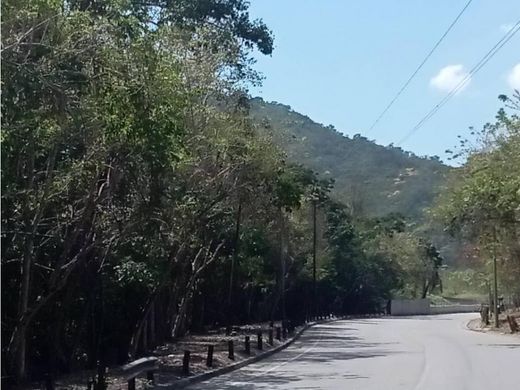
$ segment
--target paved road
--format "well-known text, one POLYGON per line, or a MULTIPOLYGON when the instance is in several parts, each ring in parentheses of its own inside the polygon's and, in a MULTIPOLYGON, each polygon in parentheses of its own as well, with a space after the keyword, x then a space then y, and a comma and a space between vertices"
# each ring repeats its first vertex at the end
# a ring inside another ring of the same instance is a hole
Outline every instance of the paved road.
POLYGON ((191 389, 217 390, 290 389, 356 389, 391 390, 395 389, 418 390, 507 390, 520 389, 520 339, 512 336, 477 333, 466 329, 465 325, 475 314, 446 315, 400 318, 370 319, 341 321, 320 325, 307 330, 301 338, 287 349, 263 361, 222 376, 192 386, 191 389))

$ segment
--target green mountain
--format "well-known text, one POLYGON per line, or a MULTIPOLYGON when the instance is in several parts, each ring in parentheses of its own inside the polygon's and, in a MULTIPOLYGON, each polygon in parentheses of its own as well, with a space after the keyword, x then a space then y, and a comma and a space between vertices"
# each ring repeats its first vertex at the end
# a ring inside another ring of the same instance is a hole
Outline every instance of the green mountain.
POLYGON ((352 206, 354 213, 361 215, 378 216, 393 212, 397 212, 417 220, 421 218, 424 208, 430 206, 437 192, 441 187, 450 168, 441 162, 438 157, 420 157, 394 146, 381 146, 358 134, 351 138, 340 133, 332 126, 327 126, 314 122, 308 117, 292 110, 290 106, 273 102, 269 103, 259 98, 252 98, 250 104, 250 115, 260 128, 271 134, 275 142, 285 150, 289 160, 303 165, 312 169, 324 178, 330 177, 335 180, 335 196, 352 206))

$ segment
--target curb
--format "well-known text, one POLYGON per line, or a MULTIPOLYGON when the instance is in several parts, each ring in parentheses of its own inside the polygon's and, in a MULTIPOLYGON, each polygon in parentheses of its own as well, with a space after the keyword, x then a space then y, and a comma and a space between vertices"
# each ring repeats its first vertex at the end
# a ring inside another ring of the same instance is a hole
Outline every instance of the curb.
POLYGON ((288 347, 302 335, 304 331, 315 325, 341 320, 340 318, 308 323, 295 333, 295 335, 284 343, 270 350, 255 356, 233 364, 189 377, 172 382, 163 384, 154 385, 153 388, 163 390, 175 390, 184 388, 192 384, 201 382, 214 377, 225 374, 264 359, 288 347))
POLYGON ((380 318, 384 316, 380 315, 348 315, 335 318, 317 321, 308 323, 295 333, 295 335, 284 343, 270 350, 236 363, 189 377, 177 380, 173 382, 153 385, 152 388, 159 390, 173 390, 182 389, 192 384, 198 383, 214 377, 222 375, 236 370, 248 365, 264 359, 288 347, 298 339, 303 333, 305 331, 315 325, 344 320, 375 318, 380 318))
POLYGON ((474 321, 476 319, 472 319, 468 321, 467 321, 465 325, 465 327, 467 330, 479 333, 487 333, 487 331, 482 328, 479 329, 470 327, 470 323, 474 321))
POLYGON ((516 334, 514 333, 510 333, 506 331, 496 330, 492 328, 482 328, 478 329, 476 328, 472 328, 468 325, 474 320, 471 320, 466 323, 466 326, 465 326, 467 330, 479 333, 495 335, 506 336, 510 336, 517 337, 515 336, 516 334))

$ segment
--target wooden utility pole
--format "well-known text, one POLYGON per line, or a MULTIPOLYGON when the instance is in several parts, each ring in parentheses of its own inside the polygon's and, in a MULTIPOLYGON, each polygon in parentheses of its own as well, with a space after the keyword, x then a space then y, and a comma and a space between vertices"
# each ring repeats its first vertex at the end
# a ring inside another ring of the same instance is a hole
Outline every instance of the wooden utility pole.
POLYGON ((317 203, 316 199, 313 199, 313 257, 313 291, 312 314, 314 318, 317 314, 317 299, 316 268, 316 263, 317 241, 317 222, 316 224, 317 203))
POLYGON ((241 219, 242 205, 241 201, 239 201, 237 213, 236 218, 236 222, 234 238, 234 247, 232 259, 231 264, 229 284, 228 299, 228 304, 229 316, 231 314, 233 299, 234 281, 234 277, 235 269, 238 257, 238 252, 240 240, 240 225, 241 219))
POLYGON ((280 209, 280 250, 281 272, 281 306, 282 326, 282 330, 286 325, 286 310, 285 287, 285 275, 286 271, 285 250, 285 245, 286 245, 284 236, 285 232, 285 227, 283 209, 280 209))
POLYGON ((498 290, 497 269, 496 246, 497 239, 496 236, 496 227, 493 227, 493 247, 492 251, 493 263, 493 279, 494 287, 493 285, 494 291, 493 307, 494 319, 494 324, 495 328, 499 328, 498 307, 498 290))

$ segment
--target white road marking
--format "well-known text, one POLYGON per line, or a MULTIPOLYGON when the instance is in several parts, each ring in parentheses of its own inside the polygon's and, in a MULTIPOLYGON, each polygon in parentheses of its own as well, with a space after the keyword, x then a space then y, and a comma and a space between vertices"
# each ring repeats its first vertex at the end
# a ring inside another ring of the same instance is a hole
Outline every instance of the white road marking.
POLYGON ((266 370, 260 372, 254 375, 253 376, 253 377, 257 377, 276 370, 293 361, 304 355, 314 349, 322 338, 323 337, 323 333, 321 333, 319 338, 315 341, 313 345, 305 350, 301 353, 285 361, 266 370))

